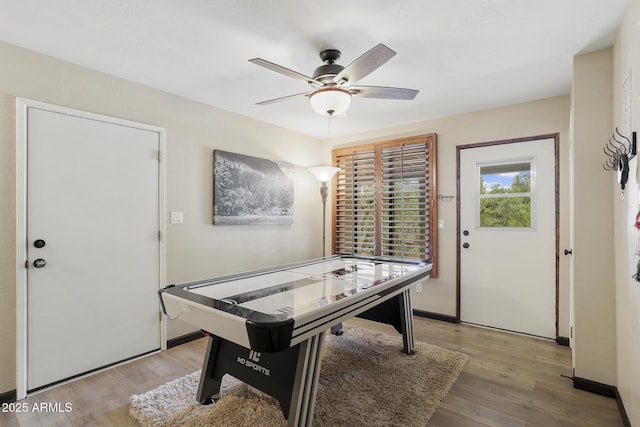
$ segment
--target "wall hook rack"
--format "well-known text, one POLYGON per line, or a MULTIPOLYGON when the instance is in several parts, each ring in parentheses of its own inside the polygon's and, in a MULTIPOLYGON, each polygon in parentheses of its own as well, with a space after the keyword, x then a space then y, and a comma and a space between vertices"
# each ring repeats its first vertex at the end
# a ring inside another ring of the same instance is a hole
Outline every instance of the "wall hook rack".
POLYGON ((603 149, 606 159, 602 166, 606 170, 616 170, 618 173, 618 180, 624 192, 629 173, 629 161, 636 156, 636 132, 632 132, 631 138, 621 134, 616 127, 615 131, 603 149))

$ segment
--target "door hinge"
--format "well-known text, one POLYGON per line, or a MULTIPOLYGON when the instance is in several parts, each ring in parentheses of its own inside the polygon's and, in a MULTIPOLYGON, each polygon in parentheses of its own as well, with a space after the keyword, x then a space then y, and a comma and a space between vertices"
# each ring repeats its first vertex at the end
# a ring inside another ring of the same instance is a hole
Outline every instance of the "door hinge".
POLYGON ((158 230, 158 241, 161 241, 161 232, 162 231, 158 230))
POLYGON ((573 338, 573 326, 571 326, 570 329, 570 338, 573 338))
POLYGON ((158 151, 157 156, 158 163, 159 162, 163 161, 162 160, 161 151, 158 151))

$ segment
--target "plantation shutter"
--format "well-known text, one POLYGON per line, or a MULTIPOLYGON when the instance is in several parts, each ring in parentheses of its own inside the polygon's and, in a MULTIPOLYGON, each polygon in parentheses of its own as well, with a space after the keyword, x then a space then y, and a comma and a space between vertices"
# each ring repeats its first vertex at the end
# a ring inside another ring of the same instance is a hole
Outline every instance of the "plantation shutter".
POLYGON ((437 217, 436 186, 436 134, 333 150, 334 165, 340 168, 335 180, 334 195, 334 254, 352 254, 403 259, 425 259, 434 263, 433 278, 437 273, 437 230, 435 222, 437 217))
POLYGON ((366 149, 361 151, 348 152, 335 158, 335 166, 341 168, 336 177, 335 208, 334 245, 336 254, 350 254, 375 255, 375 213, 376 191, 376 174, 375 153, 373 149, 366 149))
POLYGON ((423 259, 428 258, 429 251, 428 226, 429 222, 428 171, 428 163, 427 142, 396 145, 381 149, 381 248, 380 255, 395 258, 412 258, 423 259))

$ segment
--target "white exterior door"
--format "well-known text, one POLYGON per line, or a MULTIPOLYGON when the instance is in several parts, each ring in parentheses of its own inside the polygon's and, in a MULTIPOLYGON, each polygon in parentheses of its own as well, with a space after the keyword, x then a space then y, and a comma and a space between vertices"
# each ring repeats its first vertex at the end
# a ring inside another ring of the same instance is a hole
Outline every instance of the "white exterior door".
POLYGON ((460 318, 464 322, 550 338, 556 338, 556 199, 555 138, 460 149, 460 318))
POLYGON ((22 127, 25 131, 26 179, 26 275, 18 296, 27 305, 22 315, 27 338, 19 338, 26 362, 26 385, 19 383, 18 392, 25 386, 26 392, 158 349, 161 345, 159 304, 157 292, 161 284, 159 220, 161 194, 158 154, 163 134, 158 129, 140 128, 129 122, 46 105, 27 106, 21 112, 22 127))

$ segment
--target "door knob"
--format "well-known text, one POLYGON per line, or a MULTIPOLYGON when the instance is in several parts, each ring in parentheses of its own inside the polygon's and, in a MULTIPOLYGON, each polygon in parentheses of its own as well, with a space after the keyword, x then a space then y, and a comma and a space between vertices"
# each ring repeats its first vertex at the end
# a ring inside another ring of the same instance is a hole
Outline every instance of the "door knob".
POLYGON ((41 239, 36 239, 33 244, 35 248, 40 248, 44 247, 46 243, 45 241, 41 239))
POLYGON ((38 258, 40 259, 36 259, 33 263, 33 266, 36 268, 42 268, 46 265, 46 261, 44 259, 38 258))
POLYGON ((469 243, 465 242, 462 246, 466 249, 470 247, 469 243))

